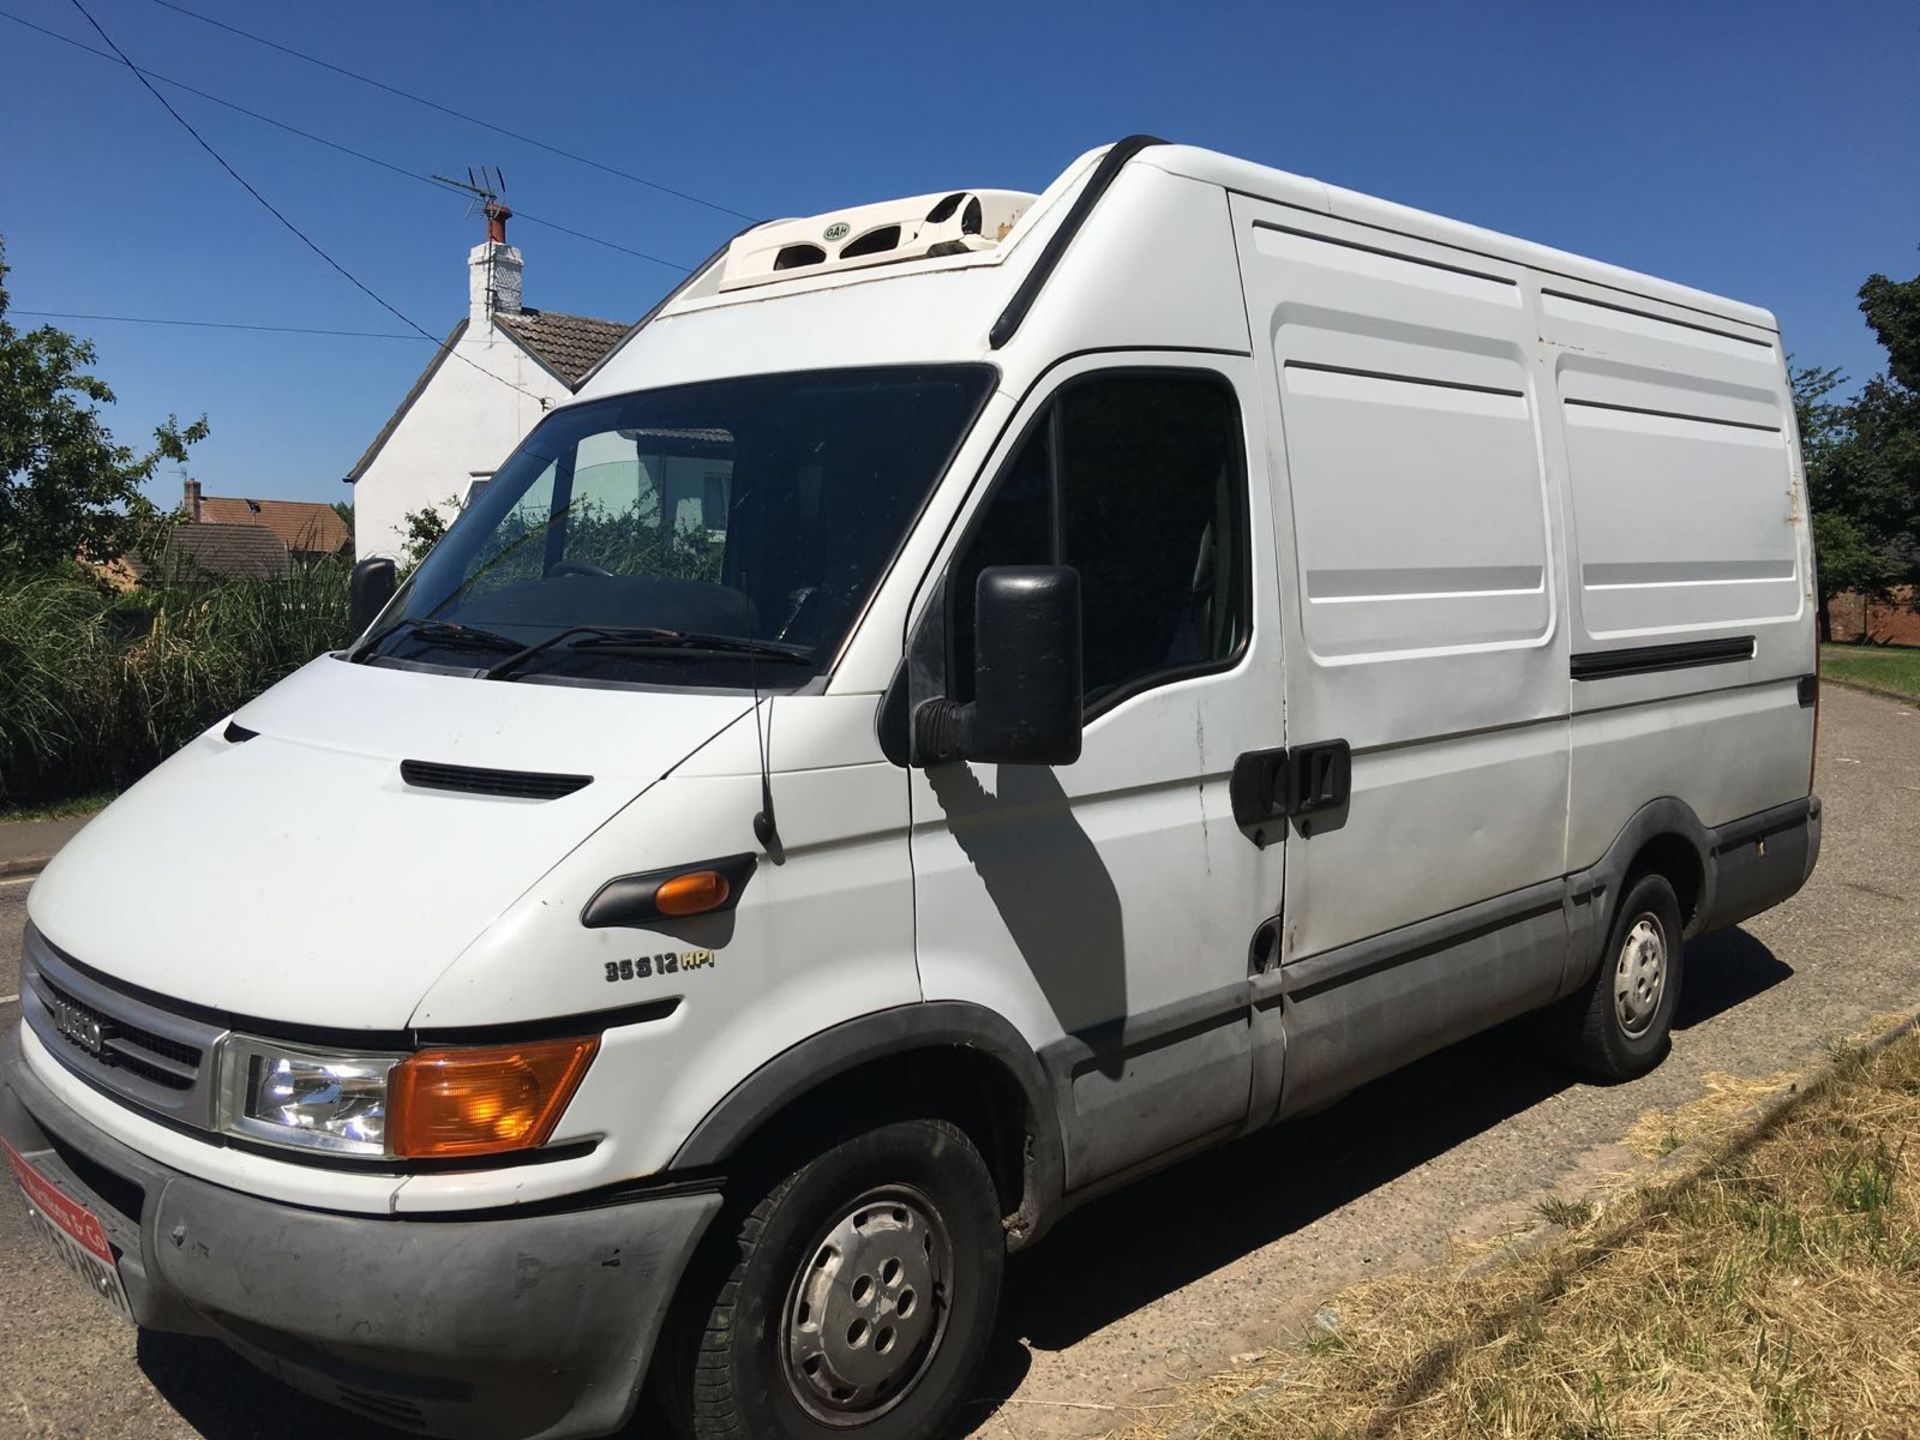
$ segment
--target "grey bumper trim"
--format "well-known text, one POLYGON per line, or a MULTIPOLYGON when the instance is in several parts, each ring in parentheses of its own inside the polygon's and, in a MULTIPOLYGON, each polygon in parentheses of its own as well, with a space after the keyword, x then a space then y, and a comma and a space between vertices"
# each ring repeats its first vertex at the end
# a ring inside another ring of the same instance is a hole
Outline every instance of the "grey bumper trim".
POLYGON ((138 1320, 152 1328, 214 1333, 251 1360, 310 1394, 421 1432, 486 1440, 548 1440, 608 1433, 628 1419, 679 1277, 722 1201, 718 1192, 669 1194, 570 1211, 419 1220, 337 1214, 272 1202, 204 1182, 152 1162, 93 1127, 43 1086, 24 1063, 17 1032, 0 1041, 0 1133, 107 1225, 138 1320))

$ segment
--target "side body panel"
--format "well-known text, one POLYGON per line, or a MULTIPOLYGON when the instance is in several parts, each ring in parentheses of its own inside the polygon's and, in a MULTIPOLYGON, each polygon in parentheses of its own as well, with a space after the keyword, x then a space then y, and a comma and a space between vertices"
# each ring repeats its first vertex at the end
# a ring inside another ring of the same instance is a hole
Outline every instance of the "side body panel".
POLYGON ((1778 335, 1761 328, 1557 277, 1542 282, 1540 347, 1552 373, 1565 451, 1575 675, 1572 685, 1573 751, 1569 865, 1591 864, 1645 799, 1661 794, 1680 798, 1711 828, 1807 795, 1814 712, 1801 704, 1796 682, 1814 671, 1815 625, 1806 499, 1784 357, 1778 335), (1671 655, 1733 653, 1739 658, 1662 670, 1637 668, 1634 651, 1658 646, 1671 655))

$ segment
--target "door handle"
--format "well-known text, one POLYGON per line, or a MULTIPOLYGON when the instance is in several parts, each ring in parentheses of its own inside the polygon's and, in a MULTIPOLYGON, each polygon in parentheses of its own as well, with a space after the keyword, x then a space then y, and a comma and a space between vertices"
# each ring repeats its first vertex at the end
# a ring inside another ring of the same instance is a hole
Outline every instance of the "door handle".
POLYGON ((1293 747, 1288 764, 1289 777, 1286 814, 1295 816, 1345 806, 1351 798, 1351 756, 1349 744, 1343 739, 1293 747))
POLYGON ((1280 818, 1288 813, 1290 783, 1287 748, 1277 747, 1246 752, 1237 757, 1230 779, 1230 798, 1235 821, 1243 828, 1253 828, 1280 818))

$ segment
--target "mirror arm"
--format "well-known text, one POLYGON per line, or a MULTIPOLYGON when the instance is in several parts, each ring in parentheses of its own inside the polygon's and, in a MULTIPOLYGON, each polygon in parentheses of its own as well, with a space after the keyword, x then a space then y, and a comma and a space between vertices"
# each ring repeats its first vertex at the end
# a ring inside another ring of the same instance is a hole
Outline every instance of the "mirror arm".
POLYGON ((965 760, 972 750, 974 737, 975 705, 942 697, 925 701, 914 711, 914 762, 922 767, 965 760))

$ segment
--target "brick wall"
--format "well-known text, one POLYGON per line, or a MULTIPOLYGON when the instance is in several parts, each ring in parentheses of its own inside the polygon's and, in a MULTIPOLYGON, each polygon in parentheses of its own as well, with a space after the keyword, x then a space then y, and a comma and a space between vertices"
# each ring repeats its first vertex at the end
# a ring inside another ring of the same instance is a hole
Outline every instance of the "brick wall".
POLYGON ((1835 597, 1830 606, 1833 640, 1840 641, 1860 638, 1864 621, 1866 638, 1876 642, 1920 646, 1920 612, 1912 608, 1913 591, 1907 588, 1897 592, 1894 604, 1865 604, 1859 595, 1848 593, 1835 597))

